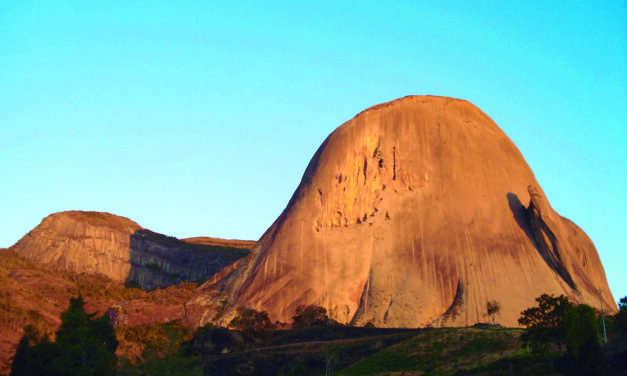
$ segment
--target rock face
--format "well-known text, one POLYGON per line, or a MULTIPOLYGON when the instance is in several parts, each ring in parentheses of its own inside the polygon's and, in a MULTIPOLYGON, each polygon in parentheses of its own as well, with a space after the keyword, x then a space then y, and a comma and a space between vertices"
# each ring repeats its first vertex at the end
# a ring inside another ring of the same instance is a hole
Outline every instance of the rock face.
POLYGON ((196 245, 144 229, 136 223, 128 219, 107 213, 95 212, 69 211, 50 215, 42 220, 41 224, 31 231, 10 248, 22 256, 47 264, 78 272, 97 273, 105 275, 117 281, 133 283, 150 290, 159 287, 164 287, 186 281, 196 281, 205 280, 227 265, 248 253, 245 241, 232 241, 235 246, 230 248, 228 240, 214 239, 215 245, 207 245, 198 240, 196 245))
POLYGON ((596 249, 584 232, 552 209, 531 170, 516 147, 489 117, 468 102, 451 98, 417 96, 403 98, 369 108, 335 130, 323 143, 310 162, 299 185, 284 211, 258 242, 251 255, 222 282, 235 305, 267 310, 272 318, 288 322, 299 305, 319 305, 325 307, 336 321, 360 325, 370 322, 383 327, 466 326, 493 320, 487 316, 487 303, 495 301, 502 307, 493 319, 502 325, 516 326, 521 311, 535 304, 534 298, 544 293, 565 294, 572 300, 599 307, 599 288, 605 289, 604 306, 607 312, 616 311, 596 249))
POLYGON ((105 275, 117 281, 124 282, 128 276, 130 271, 129 254, 131 235, 143 228, 129 219, 107 213, 75 211, 69 211, 53 214, 43 219, 41 223, 22 238, 10 248, 17 252, 21 256, 32 259, 44 264, 55 266, 78 272, 97 273, 105 275))
POLYGON ((211 246, 215 246, 231 248, 236 248, 248 250, 252 249, 256 243, 256 241, 241 240, 233 239, 225 239, 210 237, 194 237, 182 239, 184 242, 194 244, 199 244, 211 246))
POLYGON ((249 253, 248 249, 237 247, 227 247, 228 240, 221 245, 209 245, 198 243, 190 243, 145 230, 139 230, 131 236, 129 259, 131 266, 129 273, 128 281, 133 282, 149 290, 159 287, 163 287, 178 284, 185 281, 204 281, 228 265, 249 253))

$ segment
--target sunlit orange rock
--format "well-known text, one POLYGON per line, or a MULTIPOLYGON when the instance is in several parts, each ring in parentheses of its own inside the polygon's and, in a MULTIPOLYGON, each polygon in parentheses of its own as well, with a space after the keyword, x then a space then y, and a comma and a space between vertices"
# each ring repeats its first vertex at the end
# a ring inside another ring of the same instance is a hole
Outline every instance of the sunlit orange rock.
POLYGON ((107 213, 79 211, 67 211, 53 214, 43 219, 41 223, 10 248, 22 256, 36 260, 41 263, 58 267, 77 272, 104 275, 116 281, 134 284, 150 290, 159 287, 175 285, 185 281, 204 281, 226 266, 248 253, 254 242, 200 237, 184 241, 144 229, 136 223, 126 218, 107 213))
POLYGON ((128 276, 130 271, 129 253, 131 236, 136 232, 142 229, 138 224, 126 218, 107 213, 76 211, 68 211, 50 215, 43 219, 41 223, 22 238, 11 248, 21 256, 36 260, 41 263, 66 269, 77 272, 97 273, 105 275, 117 281, 124 282, 128 276))
POLYGON ((412 96, 371 107, 336 129, 324 142, 312 158, 299 185, 284 211, 258 242, 251 255, 222 282, 235 305, 267 310, 274 319, 289 322, 300 304, 324 306, 337 321, 359 325, 369 322, 385 327, 464 326, 493 320, 487 314, 487 303, 495 301, 502 307, 493 319, 502 325, 516 326, 521 311, 535 304, 534 298, 544 293, 565 294, 573 301, 600 307, 598 288, 603 288, 606 313, 616 311, 599 257, 592 242, 580 228, 554 211, 519 150, 490 118, 469 102, 444 97, 412 96))

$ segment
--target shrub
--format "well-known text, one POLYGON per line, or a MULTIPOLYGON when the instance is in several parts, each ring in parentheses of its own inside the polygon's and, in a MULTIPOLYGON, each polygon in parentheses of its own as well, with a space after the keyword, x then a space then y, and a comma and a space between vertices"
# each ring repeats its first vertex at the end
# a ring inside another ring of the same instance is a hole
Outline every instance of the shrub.
POLYGON ((246 339, 251 340, 266 338, 275 328, 270 320, 267 312, 263 311, 260 312, 250 308, 238 308, 239 315, 232 319, 228 326, 240 330, 246 339))
POLYGON ((296 310, 296 314, 293 318, 292 329, 300 329, 309 327, 314 326, 325 326, 328 320, 329 320, 326 309, 320 306, 310 305, 312 306, 299 306, 296 310))

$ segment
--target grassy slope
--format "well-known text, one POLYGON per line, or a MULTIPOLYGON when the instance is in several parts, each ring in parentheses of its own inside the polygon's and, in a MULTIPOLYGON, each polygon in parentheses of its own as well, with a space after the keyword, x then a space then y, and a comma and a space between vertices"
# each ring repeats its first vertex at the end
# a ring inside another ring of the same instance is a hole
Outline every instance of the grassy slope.
POLYGON ((127 366, 120 374, 130 374, 144 373, 152 375, 242 375, 246 374, 263 375, 323 375, 327 372, 337 375, 494 375, 509 374, 518 375, 551 374, 552 365, 555 359, 528 355, 520 346, 519 337, 523 330, 515 329, 476 329, 472 328, 399 330, 389 329, 340 327, 336 328, 316 328, 294 331, 279 331, 269 340, 250 346, 245 351, 221 355, 194 357, 170 356, 164 359, 151 359, 145 364, 135 368, 127 366))
POLYGON ((491 330, 468 328, 458 328, 456 329, 437 329, 426 331, 395 345, 391 346, 340 371, 337 375, 373 375, 388 374, 392 372, 404 372, 409 375, 414 374, 450 374, 460 370, 471 369, 503 358, 512 356, 520 352, 520 346, 519 337, 522 330, 514 329, 491 330))

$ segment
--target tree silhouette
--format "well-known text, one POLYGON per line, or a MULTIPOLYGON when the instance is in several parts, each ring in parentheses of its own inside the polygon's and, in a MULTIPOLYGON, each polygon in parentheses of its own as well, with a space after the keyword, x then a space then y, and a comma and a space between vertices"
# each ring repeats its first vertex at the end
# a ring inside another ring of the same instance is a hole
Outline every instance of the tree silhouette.
POLYGON ((239 315, 232 319, 229 323, 229 327, 230 327, 240 330, 243 336, 248 340, 252 340, 261 338, 266 339, 275 328, 270 320, 267 311, 262 311, 260 312, 250 308, 240 308, 238 311, 239 315))
POLYGON ((543 350, 548 345, 552 343, 556 344, 561 352, 565 337, 565 331, 563 321, 566 313, 572 306, 568 298, 562 295, 555 297, 551 295, 543 294, 536 299, 538 306, 526 309, 518 320, 519 324, 526 326, 527 330, 520 338, 527 343, 531 343, 535 350, 543 350))
POLYGON ((615 322, 616 328, 619 334, 627 335, 627 295, 626 297, 621 298, 618 305, 619 311, 615 316, 615 322))
POLYGON ((597 315, 594 309, 587 305, 583 304, 578 306, 570 308, 567 312, 564 319, 564 323, 566 339, 566 345, 568 353, 566 371, 566 375, 603 375, 607 373, 607 361, 598 340, 597 315))
POLYGON ((29 345, 31 341, 26 334, 20 342, 13 360, 11 375, 59 375, 78 376, 89 375, 106 376, 115 374, 117 363, 117 358, 115 354, 118 344, 113 327, 107 314, 97 318, 85 312, 83 297, 71 298, 69 308, 61 314, 62 323, 56 334, 56 342, 50 342, 46 336, 38 343, 33 346, 29 345))
POLYGON ((487 302, 487 315, 492 318, 492 323, 496 322, 495 321, 495 315, 499 312, 500 312, 501 305, 496 301, 490 301, 492 302, 487 302))
POLYGON ((311 305, 309 306, 301 306, 297 307, 295 311, 296 315, 292 317, 293 321, 292 326, 293 329, 300 329, 307 328, 313 326, 326 326, 328 319, 327 310, 323 307, 319 306, 311 305))

